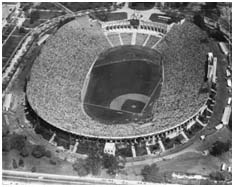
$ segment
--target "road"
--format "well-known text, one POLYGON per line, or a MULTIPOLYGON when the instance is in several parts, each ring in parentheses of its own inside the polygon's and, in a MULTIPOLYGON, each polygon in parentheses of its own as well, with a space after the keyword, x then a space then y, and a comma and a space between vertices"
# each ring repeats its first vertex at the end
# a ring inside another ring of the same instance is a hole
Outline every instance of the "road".
POLYGON ((69 9, 61 4, 62 3, 54 2, 54 4, 58 7, 63 9, 66 13, 70 14, 74 14, 74 12, 69 9))
POLYGON ((71 176, 59 175, 49 174, 39 173, 23 172, 19 171, 3 170, 2 173, 2 178, 3 184, 26 184, 30 183, 43 184, 90 184, 129 184, 154 184, 152 183, 148 183, 140 181, 121 180, 117 179, 109 179, 103 178, 87 177, 71 176))

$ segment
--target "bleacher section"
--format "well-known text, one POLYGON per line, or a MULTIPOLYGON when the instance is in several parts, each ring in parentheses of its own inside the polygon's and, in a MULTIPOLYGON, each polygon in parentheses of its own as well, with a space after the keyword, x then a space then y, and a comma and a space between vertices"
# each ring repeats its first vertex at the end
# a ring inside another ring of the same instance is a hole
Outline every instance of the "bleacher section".
POLYGON ((136 39, 136 43, 134 44, 139 45, 143 45, 148 35, 148 34, 141 33, 137 33, 136 39))
POLYGON ((147 47, 151 47, 150 48, 154 46, 160 39, 161 38, 153 35, 151 35, 148 40, 145 46, 147 47))
POLYGON ((122 39, 123 43, 123 45, 131 45, 132 37, 133 34, 131 33, 121 33, 120 35, 122 39))
POLYGON ((107 36, 112 44, 113 46, 117 46, 121 45, 119 35, 118 33, 109 33, 107 36))

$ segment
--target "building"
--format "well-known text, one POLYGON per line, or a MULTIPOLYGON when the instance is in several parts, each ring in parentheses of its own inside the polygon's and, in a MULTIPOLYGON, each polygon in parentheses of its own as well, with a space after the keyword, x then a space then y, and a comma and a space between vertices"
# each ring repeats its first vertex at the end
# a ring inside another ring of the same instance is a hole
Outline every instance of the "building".
POLYGON ((116 148, 115 143, 111 143, 107 142, 106 144, 105 142, 104 153, 109 154, 115 156, 116 148))
POLYGON ((9 22, 16 11, 17 10, 20 8, 20 2, 3 2, 2 5, 2 27, 4 27, 8 22, 9 24, 9 22))
POLYGON ((12 98, 12 94, 7 94, 5 97, 4 103, 3 106, 3 110, 8 111, 10 109, 12 98))

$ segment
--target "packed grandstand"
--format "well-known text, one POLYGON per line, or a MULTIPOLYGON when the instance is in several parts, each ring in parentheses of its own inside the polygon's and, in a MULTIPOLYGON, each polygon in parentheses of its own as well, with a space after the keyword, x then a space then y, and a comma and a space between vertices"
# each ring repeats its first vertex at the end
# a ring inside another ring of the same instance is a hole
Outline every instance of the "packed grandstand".
POLYGON ((207 54, 210 50, 203 41, 207 37, 205 32, 189 21, 183 20, 177 23, 173 23, 167 27, 167 33, 161 32, 157 29, 153 30, 139 25, 139 29, 131 28, 116 27, 116 32, 106 30, 102 23, 96 20, 92 20, 87 16, 81 16, 63 26, 53 35, 48 38, 33 66, 29 80, 27 84, 27 98, 30 106, 40 118, 51 126, 76 135, 106 139, 126 139, 136 138, 140 136, 145 137, 149 135, 156 135, 178 126, 180 123, 184 127, 188 124, 188 120, 196 114, 200 114, 200 110, 205 104, 208 98, 208 93, 200 93, 205 74, 204 64, 207 54), (160 52, 163 57, 164 80, 160 96, 154 103, 152 109, 152 117, 150 121, 136 123, 131 121, 127 124, 104 124, 94 120, 85 114, 82 108, 81 96, 81 92, 86 76, 92 65, 101 53, 112 47, 112 42, 116 45, 138 45, 154 49, 160 52))

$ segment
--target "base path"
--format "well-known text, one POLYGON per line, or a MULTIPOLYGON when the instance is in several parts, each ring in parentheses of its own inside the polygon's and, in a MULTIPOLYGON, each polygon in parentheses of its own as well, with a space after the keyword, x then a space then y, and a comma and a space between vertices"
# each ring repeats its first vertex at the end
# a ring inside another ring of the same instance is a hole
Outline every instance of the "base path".
POLYGON ((124 103, 128 100, 132 100, 139 101, 146 104, 146 102, 147 104, 150 98, 148 96, 141 94, 137 94, 133 93, 131 94, 127 94, 121 95, 115 98, 110 104, 110 109, 117 110, 121 110, 124 103))

